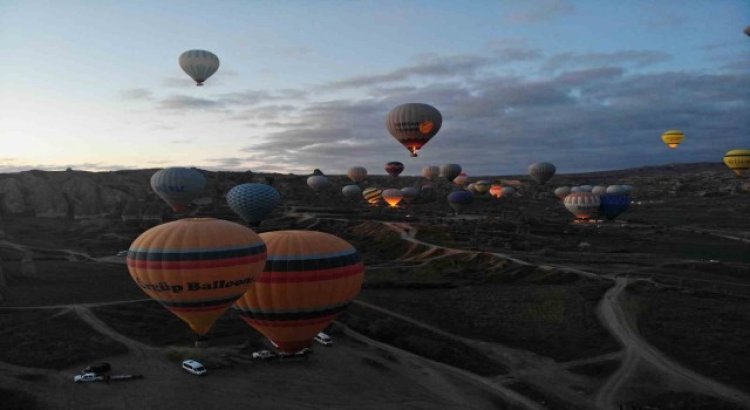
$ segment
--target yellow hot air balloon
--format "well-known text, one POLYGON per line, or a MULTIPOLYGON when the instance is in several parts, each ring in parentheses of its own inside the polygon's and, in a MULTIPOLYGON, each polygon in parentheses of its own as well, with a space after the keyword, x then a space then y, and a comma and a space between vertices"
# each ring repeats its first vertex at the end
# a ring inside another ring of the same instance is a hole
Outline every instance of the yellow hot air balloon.
POLYGON ((208 332, 216 320, 239 298, 248 290, 258 274, 262 271, 266 261, 266 247, 262 239, 251 229, 233 222, 210 218, 191 218, 178 220, 153 227, 142 234, 131 244, 127 258, 128 269, 132 278, 143 291, 188 324, 196 334, 203 335, 208 332))
POLYGON ((264 270, 258 277, 255 283, 234 305, 243 320, 276 344, 280 350, 290 353, 296 352, 310 345, 315 335, 327 327, 349 304, 359 294, 364 277, 364 264, 358 251, 346 241, 330 234, 313 231, 275 231, 260 234, 268 248, 268 259, 264 270))
POLYGON ((670 149, 674 149, 684 141, 685 137, 683 132, 678 130, 668 130, 662 134, 662 141, 667 144, 670 149))
POLYGON ((736 150, 731 150, 726 153, 723 159, 724 163, 739 177, 743 177, 750 174, 750 150, 744 149, 734 149, 736 150))

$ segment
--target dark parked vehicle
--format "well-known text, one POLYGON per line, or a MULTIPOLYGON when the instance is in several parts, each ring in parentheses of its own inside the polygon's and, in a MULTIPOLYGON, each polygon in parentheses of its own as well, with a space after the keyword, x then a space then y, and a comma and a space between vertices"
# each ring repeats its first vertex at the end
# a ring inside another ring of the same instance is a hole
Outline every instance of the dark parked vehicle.
POLYGON ((99 363, 95 363, 88 366, 81 371, 81 374, 89 373, 93 373, 99 375, 111 371, 111 365, 106 362, 101 362, 99 363))

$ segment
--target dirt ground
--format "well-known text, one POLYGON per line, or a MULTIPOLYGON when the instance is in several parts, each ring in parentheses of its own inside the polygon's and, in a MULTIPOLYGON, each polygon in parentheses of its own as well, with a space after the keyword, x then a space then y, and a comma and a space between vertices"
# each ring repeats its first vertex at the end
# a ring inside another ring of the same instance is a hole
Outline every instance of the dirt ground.
MULTIPOLYGON (((121 257, 114 256, 148 227, 111 218, 85 220, 53 219, 0 215, 0 381, 3 409, 173 409, 196 408, 353 409, 553 409, 684 408, 750 408, 750 359, 745 355, 750 294, 750 193, 733 191, 734 181, 712 168, 693 175, 655 168, 627 172, 558 176, 549 187, 524 184, 517 197, 498 200, 481 198, 457 217, 444 202, 424 199, 410 207, 391 209, 342 202, 336 193, 314 194, 304 186, 304 176, 276 176, 285 204, 256 230, 311 229, 332 232, 352 242, 364 254, 367 270, 363 293, 331 329, 336 344, 331 347, 315 346, 309 360, 254 362, 249 353, 267 346, 267 342, 230 312, 217 322, 208 348, 195 349, 187 326, 144 295, 133 283, 121 257), (635 185, 632 208, 615 221, 578 224, 550 192, 557 185, 627 183, 635 185), (71 377, 89 362, 104 360, 113 364, 113 373, 143 374, 143 379, 74 385, 71 377), (179 360, 189 357, 200 359, 210 368, 207 377, 195 377, 180 369, 179 360), (705 192, 706 181, 714 176, 716 190, 705 192)), ((407 186, 421 183, 418 178, 387 179, 375 176, 368 183, 407 186)), ((213 207, 214 216, 239 221, 226 207, 213 207)), ((436 183, 437 197, 451 189, 448 183, 436 183)))

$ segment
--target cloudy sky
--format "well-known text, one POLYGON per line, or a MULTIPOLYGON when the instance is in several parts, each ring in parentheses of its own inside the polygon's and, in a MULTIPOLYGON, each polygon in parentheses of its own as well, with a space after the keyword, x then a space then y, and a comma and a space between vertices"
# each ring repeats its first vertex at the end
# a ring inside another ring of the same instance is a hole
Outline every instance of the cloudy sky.
POLYGON ((367 1, 327 0, 271 1, 143 1, 0 0, 0 49, 4 58, 0 75, 0 173, 29 169, 78 169, 97 170, 191 166, 212 169, 307 173, 318 167, 327 173, 342 173, 352 165, 363 165, 373 173, 384 173, 383 164, 396 160, 406 164, 405 174, 418 174, 422 166, 456 162, 474 176, 524 173, 530 162, 552 161, 562 173, 683 162, 718 161, 728 149, 750 147, 750 39, 741 32, 750 24, 750 0, 647 0, 367 1), (442 111, 443 128, 414 158, 386 132, 385 117, 391 108, 404 102, 425 102, 442 111), (201 87, 196 87, 178 66, 177 57, 187 49, 207 49, 220 56, 221 69, 201 87), (673 127, 685 131, 686 142, 676 150, 668 150, 659 139, 662 132, 673 127))

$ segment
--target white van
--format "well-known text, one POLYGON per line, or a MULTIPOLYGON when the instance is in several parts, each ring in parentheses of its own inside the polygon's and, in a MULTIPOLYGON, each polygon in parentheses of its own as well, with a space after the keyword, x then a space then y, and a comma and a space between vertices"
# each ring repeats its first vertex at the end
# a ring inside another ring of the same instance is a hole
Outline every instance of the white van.
POLYGON ((329 346, 333 344, 333 341, 331 337, 326 334, 322 332, 319 332, 314 338, 315 341, 325 346, 329 346))
POLYGON ((186 360, 182 362, 182 368, 186 371, 195 375, 201 376, 207 373, 207 371, 204 366, 200 363, 196 361, 192 360, 186 360))

